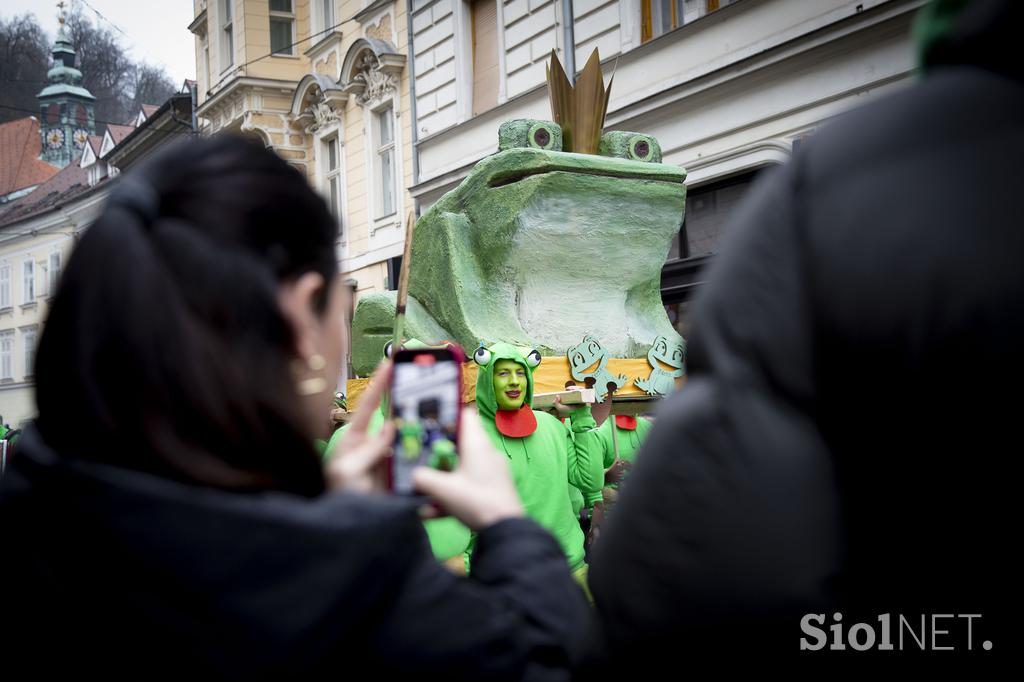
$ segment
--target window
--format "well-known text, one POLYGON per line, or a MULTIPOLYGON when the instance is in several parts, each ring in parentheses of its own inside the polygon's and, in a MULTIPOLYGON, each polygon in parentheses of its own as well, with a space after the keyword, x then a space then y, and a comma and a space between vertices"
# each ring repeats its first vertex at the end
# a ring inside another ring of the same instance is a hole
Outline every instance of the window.
POLYGON ((694 257, 707 255, 716 251, 722 232, 722 228, 735 207, 745 195, 759 171, 754 171, 732 177, 710 184, 688 189, 687 194, 684 218, 679 236, 674 239, 668 255, 668 260, 694 257))
POLYGON ((474 116, 490 109, 497 105, 499 82, 499 66, 498 62, 496 0, 473 0, 471 7, 472 23, 473 74, 472 112, 474 116))
POLYGON ((387 260, 387 280, 385 284, 387 290, 397 290, 399 285, 403 256, 395 256, 387 260))
POLYGON ((2 263, 0 266, 0 310, 12 307, 11 296, 11 269, 9 263, 2 263))
POLYGON ((225 70, 233 64, 234 49, 233 40, 233 25, 232 4, 234 0, 219 0, 220 6, 221 27, 220 40, 220 59, 221 71, 225 70))
POLYGON ((23 262, 23 291, 22 304, 28 304, 34 302, 35 298, 35 278, 34 261, 30 259, 23 262))
POLYGON ((683 21, 683 0, 641 0, 641 41, 644 42, 668 32, 682 25, 683 21))
POLYGON ((56 295, 61 269, 61 254, 59 251, 51 253, 49 258, 48 279, 48 295, 52 297, 56 295))
MULTIPOLYGON (((323 34, 334 26, 335 22, 334 9, 334 0, 315 0, 316 4, 316 18, 317 32, 323 34)), ((323 35, 318 36, 322 39, 323 35)))
POLYGON ((393 118, 392 108, 388 107, 374 115, 377 132, 376 159, 378 165, 377 174, 377 179, 379 183, 378 199, 377 203, 378 217, 388 216, 396 212, 395 201, 395 152, 393 118))
POLYGON ((210 64, 209 41, 208 36, 204 34, 203 39, 203 74, 205 75, 204 88, 208 92, 212 84, 210 68, 210 64))
POLYGON ((341 147, 337 136, 323 141, 325 164, 324 170, 325 186, 325 191, 329 198, 329 207, 341 226, 342 221, 341 192, 341 147))
POLYGON ((7 380, 13 379, 13 362, 14 334, 13 330, 0 332, 0 379, 7 380))
POLYGON ((730 4, 731 0, 641 0, 641 43, 652 39, 717 10, 721 7, 730 4))
POLYGON ((31 377, 34 373, 34 364, 36 348, 36 340, 37 332, 36 328, 30 328, 22 331, 24 347, 24 377, 31 377))
POLYGON ((293 55, 295 39, 293 33, 295 18, 292 5, 294 0, 269 0, 270 17, 269 22, 271 52, 275 55, 293 55))

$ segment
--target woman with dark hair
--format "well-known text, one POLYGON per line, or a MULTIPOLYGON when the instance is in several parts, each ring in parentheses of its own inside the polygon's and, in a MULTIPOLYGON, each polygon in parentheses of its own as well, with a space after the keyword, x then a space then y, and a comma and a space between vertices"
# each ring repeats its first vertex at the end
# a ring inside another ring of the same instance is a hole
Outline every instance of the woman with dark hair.
POLYGON ((519 679, 564 676, 587 608, 554 540, 524 516, 504 459, 494 452, 475 419, 463 419, 461 464, 454 473, 417 472, 419 486, 479 534, 472 576, 457 579, 434 561, 414 503, 382 492, 379 480, 394 430, 367 435, 368 416, 378 407, 390 367, 369 388, 340 453, 325 472, 312 443, 323 436, 344 346, 345 291, 336 265, 336 222, 302 176, 272 153, 235 137, 184 142, 119 180, 103 214, 82 238, 67 266, 41 339, 36 367, 39 420, 24 432, 0 493, 4 553, 1 614, 4 670, 27 663, 34 673, 60 668, 167 675, 200 671, 247 678, 316 673, 413 672, 422 677, 519 679))

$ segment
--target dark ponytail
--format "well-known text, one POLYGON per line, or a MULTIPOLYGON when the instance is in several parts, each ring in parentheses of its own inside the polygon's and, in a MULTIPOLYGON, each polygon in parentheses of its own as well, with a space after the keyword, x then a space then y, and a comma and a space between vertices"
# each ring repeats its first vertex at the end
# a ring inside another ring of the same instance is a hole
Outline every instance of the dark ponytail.
POLYGON ((229 489, 280 489, 311 496, 324 490, 319 460, 305 431, 288 365, 294 356, 294 338, 277 304, 278 285, 313 270, 330 282, 336 273, 336 224, 324 203, 296 171, 271 152, 240 138, 224 137, 182 143, 121 180, 100 219, 85 234, 68 263, 40 343, 36 368, 40 434, 54 449, 66 455, 135 468, 194 483, 229 489))

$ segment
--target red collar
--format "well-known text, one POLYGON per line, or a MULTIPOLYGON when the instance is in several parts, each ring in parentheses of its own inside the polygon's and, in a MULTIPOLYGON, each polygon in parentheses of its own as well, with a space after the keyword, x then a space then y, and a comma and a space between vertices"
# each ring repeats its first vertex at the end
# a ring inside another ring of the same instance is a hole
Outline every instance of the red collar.
POLYGON ((495 423, 498 430, 502 435, 509 437, 522 438, 533 434, 538 426, 535 414, 529 406, 524 404, 519 410, 497 410, 495 416, 495 423))
POLYGON ((637 420, 635 416, 623 415, 616 415, 615 420, 616 426, 621 429, 630 430, 636 430, 637 426, 637 420))

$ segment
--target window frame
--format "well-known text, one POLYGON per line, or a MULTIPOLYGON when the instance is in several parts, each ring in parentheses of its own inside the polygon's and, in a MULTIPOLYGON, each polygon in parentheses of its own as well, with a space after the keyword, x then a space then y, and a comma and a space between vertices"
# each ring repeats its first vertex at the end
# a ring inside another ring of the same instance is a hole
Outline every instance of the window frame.
POLYGON ((32 326, 21 329, 23 346, 22 350, 23 370, 23 376, 28 379, 34 376, 34 366, 38 341, 38 330, 37 326, 32 326))
POLYGON ((13 288, 11 267, 9 261, 4 261, 0 263, 0 310, 8 310, 13 308, 13 288))
POLYGON ((397 127, 394 117, 394 102, 389 100, 385 105, 375 110, 371 110, 371 129, 373 172, 375 191, 373 211, 375 220, 382 220, 398 214, 397 167, 397 144, 396 131, 397 127), (383 176, 384 164, 382 160, 386 155, 390 156, 391 185, 390 189, 391 203, 390 211, 386 210, 384 203, 386 182, 383 176), (381 142, 381 122, 387 115, 390 126, 390 140, 386 143, 381 142))
POLYGON ((218 33, 220 71, 222 74, 234 65, 234 36, 233 31, 234 25, 232 0, 219 0, 218 9, 220 29, 218 33))
POLYGON ((320 138, 321 164, 320 162, 321 193, 336 219, 339 227, 338 241, 344 243, 346 239, 345 200, 344 145, 339 131, 335 130, 320 138), (335 145, 337 166, 332 168, 330 162, 330 150, 332 144, 335 145), (336 183, 336 196, 332 198, 331 193, 332 181, 336 183))
POLYGON ((35 264, 34 259, 30 257, 22 261, 22 305, 29 305, 35 303, 35 264))
POLYGON ((14 378, 14 363, 15 331, 11 329, 0 331, 0 380, 5 381, 12 381, 14 378))
POLYGON ((271 0, 268 0, 268 40, 270 47, 272 57, 297 57, 296 50, 297 34, 296 36, 297 24, 295 9, 295 0, 288 0, 290 4, 291 10, 287 12, 280 10, 275 10, 271 8, 271 0), (271 28, 275 20, 280 21, 287 20, 290 30, 290 41, 287 47, 288 52, 280 51, 273 50, 273 33, 271 28))
MULTIPOLYGON (((336 21, 335 4, 334 0, 313 0, 314 8, 313 12, 314 26, 314 32, 320 40, 324 38, 328 29, 335 25, 336 21), (325 11, 326 7, 330 7, 330 18, 325 11)), ((314 40, 314 44, 318 41, 314 40)))
POLYGON ((47 291, 48 297, 52 297, 56 295, 58 285, 62 268, 62 256, 61 251, 57 250, 50 253, 47 262, 47 291))

